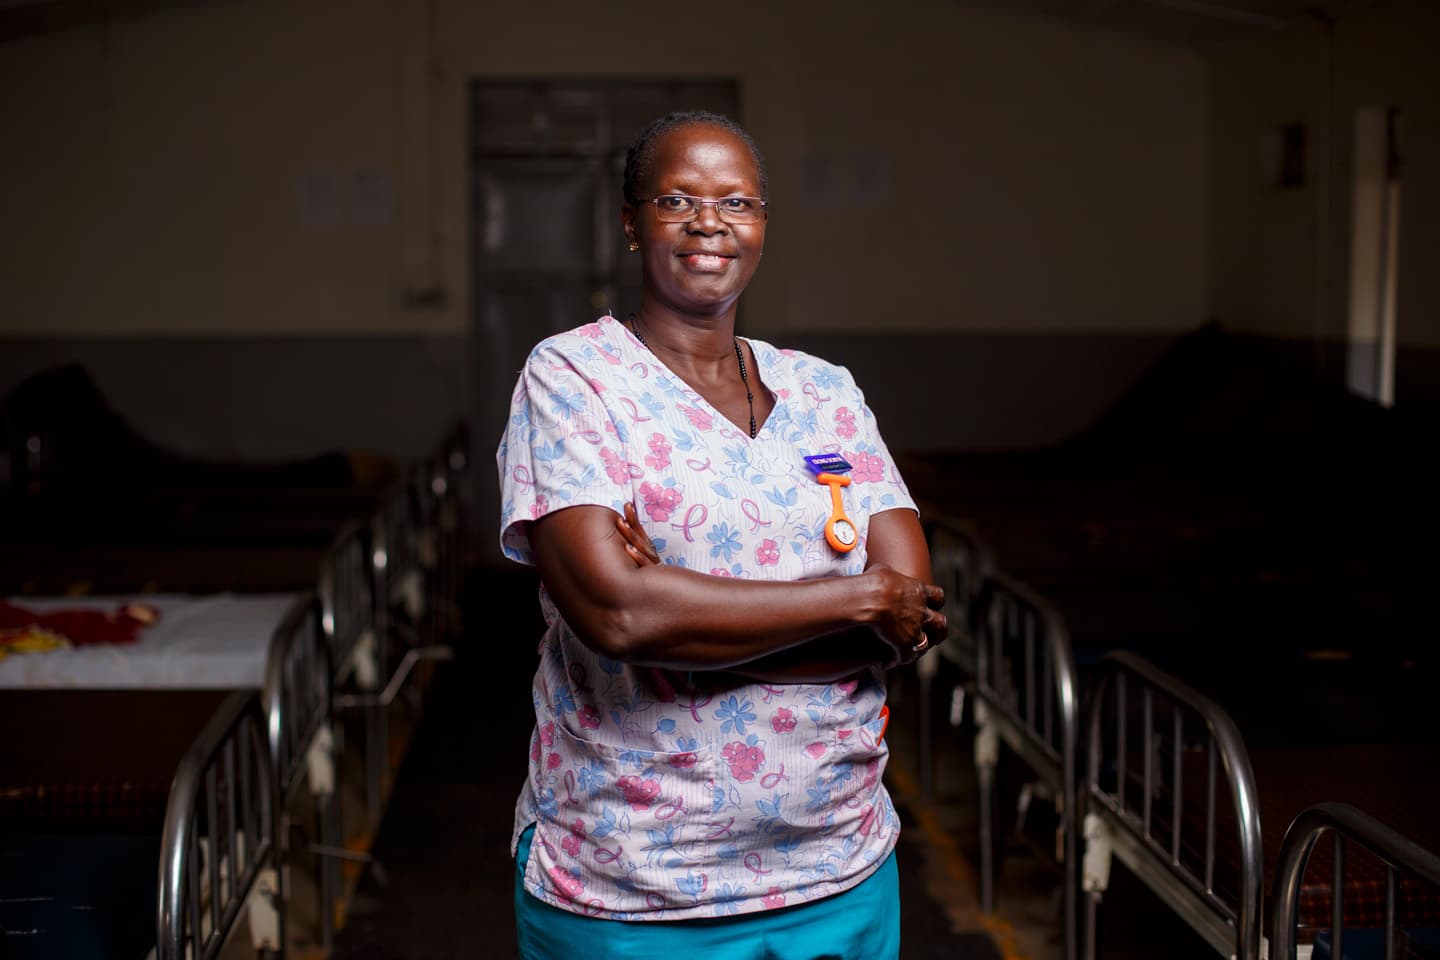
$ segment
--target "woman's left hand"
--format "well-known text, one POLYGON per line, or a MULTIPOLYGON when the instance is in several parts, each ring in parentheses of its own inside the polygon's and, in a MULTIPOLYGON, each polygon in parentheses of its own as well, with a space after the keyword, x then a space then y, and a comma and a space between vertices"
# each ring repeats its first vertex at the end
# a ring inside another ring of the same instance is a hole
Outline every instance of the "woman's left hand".
POLYGON ((625 541, 624 545, 627 553, 638 567, 657 565, 661 562, 657 551, 648 535, 641 525, 633 503, 627 501, 624 505, 622 515, 616 517, 615 526, 625 541))

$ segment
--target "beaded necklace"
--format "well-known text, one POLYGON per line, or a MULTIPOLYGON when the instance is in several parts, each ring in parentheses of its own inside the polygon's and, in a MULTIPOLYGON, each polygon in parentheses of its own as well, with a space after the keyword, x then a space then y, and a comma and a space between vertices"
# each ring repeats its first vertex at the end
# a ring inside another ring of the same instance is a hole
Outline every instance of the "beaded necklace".
MULTIPOLYGON (((753 404, 753 393, 749 384, 746 365, 741 347, 736 338, 731 338, 737 359, 741 380, 745 387, 747 396, 747 404, 749 408, 749 435, 753 440, 757 435, 757 428, 753 404)), ((640 330, 637 319, 633 315, 629 318, 633 333, 642 345, 654 354, 640 330)))

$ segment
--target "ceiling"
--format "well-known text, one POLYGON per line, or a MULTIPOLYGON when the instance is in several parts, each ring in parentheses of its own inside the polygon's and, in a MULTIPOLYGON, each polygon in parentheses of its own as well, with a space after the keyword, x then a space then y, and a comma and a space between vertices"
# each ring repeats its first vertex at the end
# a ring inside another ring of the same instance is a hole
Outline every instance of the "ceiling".
POLYGON ((972 5, 1064 20, 1073 24, 1111 30, 1203 51, 1251 36, 1290 28, 1303 23, 1328 20, 1350 10, 1379 3, 1383 0, 1213 0, 959 0, 972 5))
MULTIPOLYGON (((1174 0, 956 0, 967 4, 1059 19, 1073 24, 1117 31, 1170 44, 1204 50, 1255 34, 1282 29, 1307 21, 1330 18, 1354 8, 1376 4, 1383 0, 1174 0)), ((213 2, 218 0, 0 0, 0 42, 35 34, 140 17, 170 8, 213 2)))

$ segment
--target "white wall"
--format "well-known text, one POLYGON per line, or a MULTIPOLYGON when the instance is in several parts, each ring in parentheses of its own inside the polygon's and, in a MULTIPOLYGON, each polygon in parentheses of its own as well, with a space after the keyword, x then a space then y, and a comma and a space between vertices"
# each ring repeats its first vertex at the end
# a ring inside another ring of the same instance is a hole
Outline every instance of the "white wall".
POLYGON ((729 7, 745 41, 722 44, 712 8, 643 1, 619 6, 567 0, 506 4, 453 0, 249 0, 212 4, 0 45, 0 315, 0 335, 108 336, 464 333, 469 326, 467 92, 472 77, 725 76, 739 79, 745 120, 770 157, 775 212, 765 264, 745 308, 756 331, 1165 332, 1188 329, 1205 318, 1207 68, 1197 57, 1147 42, 964 7, 949 0, 738 2, 729 7), (817 209, 805 205, 802 169, 817 158, 841 164, 858 153, 888 158, 892 178, 878 206, 857 205, 842 191, 817 209), (374 173, 390 184, 394 203, 380 223, 353 222, 386 210, 347 197, 354 178, 374 173), (335 204, 305 222, 296 195, 304 184, 337 189, 335 204), (438 287, 448 295, 439 308, 406 306, 405 292, 438 287), (692 38, 667 49, 666 33, 692 38))

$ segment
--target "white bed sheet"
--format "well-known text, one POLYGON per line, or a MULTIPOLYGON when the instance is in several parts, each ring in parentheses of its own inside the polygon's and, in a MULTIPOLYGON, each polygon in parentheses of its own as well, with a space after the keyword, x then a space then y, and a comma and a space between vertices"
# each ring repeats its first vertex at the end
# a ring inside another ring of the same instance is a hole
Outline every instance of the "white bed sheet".
POLYGON ((111 596, 48 598, 12 597, 9 602, 38 613, 64 609, 115 610, 130 602, 150 605, 161 612, 157 622, 141 631, 138 643, 127 645, 100 644, 36 653, 14 653, 0 660, 0 688, 141 689, 258 688, 263 685, 265 662, 272 634, 297 594, 158 595, 137 597, 111 596))

